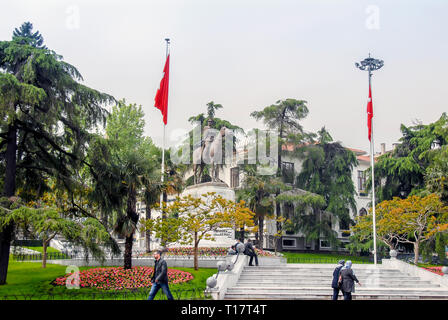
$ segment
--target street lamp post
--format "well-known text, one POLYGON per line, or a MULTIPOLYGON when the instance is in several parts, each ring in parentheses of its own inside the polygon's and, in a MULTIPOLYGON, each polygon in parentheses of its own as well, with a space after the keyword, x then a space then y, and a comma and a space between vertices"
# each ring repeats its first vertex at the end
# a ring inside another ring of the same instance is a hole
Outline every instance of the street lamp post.
MULTIPOLYGON (((371 126, 370 152, 371 158, 371 169, 372 179, 371 177, 372 185, 372 193, 373 223, 373 233, 374 247, 373 251, 374 255, 374 264, 377 265, 377 256, 376 233, 376 224, 375 201, 375 192, 374 169, 374 150, 373 127, 373 120, 371 126)), ((380 69, 384 64, 383 60, 374 59, 370 56, 359 63, 355 63, 356 67, 363 71, 368 71, 369 91, 371 94, 371 83, 372 71, 380 69)), ((371 97, 368 98, 371 99, 371 97)), ((368 102, 371 103, 371 101, 368 102)))

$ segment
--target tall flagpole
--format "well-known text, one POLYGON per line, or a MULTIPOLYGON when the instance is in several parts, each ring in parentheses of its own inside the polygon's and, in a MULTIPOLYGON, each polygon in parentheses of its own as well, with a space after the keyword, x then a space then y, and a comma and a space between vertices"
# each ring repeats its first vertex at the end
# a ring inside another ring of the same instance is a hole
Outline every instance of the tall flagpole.
MULTIPOLYGON (((373 225, 373 243, 374 251, 373 249, 374 257, 374 265, 377 265, 377 255, 376 232, 376 208, 375 191, 374 168, 374 131, 373 120, 372 118, 371 127, 370 152, 371 168, 372 193, 373 225)), ((370 66, 368 71, 369 83, 369 89, 371 92, 371 78, 372 74, 370 68, 370 66)))
MULTIPOLYGON (((166 125, 164 122, 163 131, 162 151, 161 176, 161 185, 163 186, 164 181, 165 161, 165 137, 166 129, 166 125)), ((168 38, 165 39, 166 43, 166 58, 167 58, 169 54, 169 51, 170 39, 168 38)), ((163 214, 163 191, 160 195, 160 205, 161 211, 163 214)))
MULTIPOLYGON (((377 256, 376 233, 376 206, 375 191, 374 168, 374 149, 373 126, 374 128, 372 118, 371 122, 370 133, 371 133, 370 142, 370 152, 371 170, 372 192, 372 214, 373 224, 373 244, 374 264, 376 267, 377 263, 377 256)), ((384 64, 383 60, 378 60, 370 57, 369 53, 369 57, 365 59, 359 63, 355 63, 355 66, 361 70, 368 70, 369 93, 369 97, 371 100, 371 84, 372 70, 377 70, 381 68, 384 64)), ((370 100, 369 103, 373 103, 370 100)))

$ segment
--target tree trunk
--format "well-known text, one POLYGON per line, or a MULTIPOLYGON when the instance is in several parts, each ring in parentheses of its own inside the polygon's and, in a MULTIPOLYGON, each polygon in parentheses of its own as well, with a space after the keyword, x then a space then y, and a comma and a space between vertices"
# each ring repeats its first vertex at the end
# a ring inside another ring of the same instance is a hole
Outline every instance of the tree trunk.
MULTIPOLYGON (((9 126, 7 141, 7 146, 5 156, 6 163, 4 184, 3 195, 9 198, 10 197, 15 195, 16 183, 16 164, 17 142, 17 128, 14 124, 9 126)), ((3 228, 0 233, 0 285, 6 284, 7 273, 8 269, 10 249, 11 242, 13 234, 14 225, 10 223, 3 228)))
POLYGON ((8 267, 10 250, 10 246, 12 238, 13 232, 13 228, 14 228, 12 224, 8 224, 10 225, 5 226, 0 234, 0 285, 2 285, 6 284, 6 282, 8 267))
MULTIPOLYGON (((167 200, 167 193, 165 192, 163 192, 163 202, 165 202, 166 204, 167 200)), ((166 219, 166 211, 164 210, 162 210, 162 218, 165 219, 166 219)))
POLYGON ((415 242, 414 245, 414 256, 415 254, 414 260, 414 264, 417 264, 418 263, 419 255, 419 242, 415 242))
MULTIPOLYGON (((162 206, 161 208, 161 212, 162 220, 165 220, 166 218, 166 212, 162 206)), ((162 194, 163 200, 162 200, 166 205, 167 199, 167 194, 168 193, 164 192, 162 194)), ((162 235, 161 241, 161 245, 164 247, 166 247, 166 240, 162 235)))
POLYGON ((130 234, 132 235, 126 237, 125 242, 124 262, 124 269, 131 269, 132 267, 132 253, 133 241, 133 237, 134 233, 130 234))
MULTIPOLYGON (((279 220, 280 216, 281 218, 281 210, 280 203, 277 201, 275 201, 276 209, 276 218, 277 216, 276 225, 276 233, 280 234, 279 235, 275 240, 276 241, 275 248, 276 246, 276 251, 281 251, 283 250, 282 245, 282 226, 280 221, 279 220)), ((279 193, 278 191, 277 196, 279 193)))
MULTIPOLYGON (((277 176, 278 176, 283 179, 282 164, 282 142, 280 142, 278 146, 278 161, 277 176)), ((282 112, 282 116, 280 121, 280 125, 279 138, 282 139, 283 137, 284 125, 284 121, 286 113, 286 106, 285 106, 282 112)), ((277 237, 276 246, 276 250, 283 251, 282 244, 282 236, 278 236, 280 237, 277 237)), ((277 201, 275 201, 276 209, 276 215, 277 219, 281 216, 281 212, 280 203, 277 201)), ((277 232, 281 234, 282 229, 281 222, 277 221, 276 224, 277 232)), ((280 190, 277 190, 276 195, 277 197, 280 193, 280 190)))
MULTIPOLYGON (((136 190, 134 185, 130 185, 128 193, 127 208, 127 215, 130 220, 137 225, 138 221, 138 215, 136 211, 136 190)), ((132 256, 133 238, 135 231, 134 231, 128 236, 126 236, 125 242, 124 265, 124 269, 132 269, 132 256)))
POLYGON ((321 212, 322 211, 318 210, 318 214, 317 216, 316 211, 317 210, 313 209, 313 213, 316 214, 316 218, 316 222, 318 225, 318 235, 317 244, 314 251, 315 251, 319 252, 320 250, 321 231, 321 212), (319 218, 319 221, 317 221, 318 220, 319 218), (318 215, 318 219, 317 218, 318 215))
POLYGON ((242 243, 244 243, 244 227, 243 227, 241 228, 240 229, 240 236, 239 238, 242 243))
MULTIPOLYGON (((150 253, 151 251, 151 246, 150 248, 151 240, 150 238, 151 234, 149 230, 148 230, 146 231, 145 232, 145 248, 147 253, 150 253)), ((145 219, 147 220, 151 219, 151 209, 148 203, 146 203, 145 215, 145 219)))
POLYGON ((194 269, 197 270, 198 270, 198 249, 199 241, 197 239, 197 233, 195 233, 194 240, 194 269))
POLYGON ((43 243, 42 258, 42 268, 46 268, 47 256, 47 246, 48 242, 47 241, 49 240, 43 239, 43 243))
POLYGON ((258 228, 259 226, 258 233, 258 237, 259 243, 258 248, 262 250, 263 248, 263 244, 264 238, 263 233, 264 235, 264 217, 262 216, 259 217, 258 228))
MULTIPOLYGON (((255 234, 256 246, 258 249, 259 247, 259 234, 258 230, 255 234)), ((259 228, 258 227, 259 223, 259 219, 255 219, 254 223, 255 227, 259 228)))
POLYGON ((104 212, 101 212, 101 218, 100 216, 101 221, 106 228, 108 230, 109 230, 108 221, 108 214, 104 212))

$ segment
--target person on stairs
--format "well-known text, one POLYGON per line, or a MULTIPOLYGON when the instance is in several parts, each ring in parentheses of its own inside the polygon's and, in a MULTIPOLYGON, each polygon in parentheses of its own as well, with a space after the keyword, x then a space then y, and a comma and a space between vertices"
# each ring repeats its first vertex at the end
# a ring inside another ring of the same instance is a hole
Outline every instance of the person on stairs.
POLYGON ((333 282, 332 280, 333 295, 332 300, 338 300, 338 299, 340 288, 338 285, 338 283, 340 272, 345 263, 345 261, 343 260, 339 260, 337 265, 333 272, 333 282))
POLYGON ((353 263, 349 260, 341 270, 339 278, 339 282, 340 284, 341 290, 344 296, 344 300, 352 300, 352 293, 355 292, 355 282, 361 286, 361 284, 358 280, 353 271, 351 267, 353 263))
POLYGON ((258 265, 258 258, 254 248, 250 239, 248 239, 245 245, 245 249, 244 254, 250 256, 249 265, 249 266, 253 266, 253 260, 255 257, 255 263, 257 267, 258 265))

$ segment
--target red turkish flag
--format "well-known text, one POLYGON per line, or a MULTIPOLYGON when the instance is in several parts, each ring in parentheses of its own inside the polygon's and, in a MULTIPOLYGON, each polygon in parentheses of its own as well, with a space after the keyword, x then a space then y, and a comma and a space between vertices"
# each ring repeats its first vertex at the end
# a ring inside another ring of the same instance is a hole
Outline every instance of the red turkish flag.
POLYGON ((164 75, 160 83, 159 89, 157 91, 155 98, 155 107, 159 109, 161 112, 163 116, 163 121, 165 125, 167 124, 168 102, 169 80, 169 63, 170 55, 168 55, 166 61, 163 71, 164 75))
POLYGON ((367 119, 368 133, 368 137, 371 142, 372 121, 373 115, 373 105, 372 101, 371 88, 369 83, 369 97, 367 107, 367 119))

